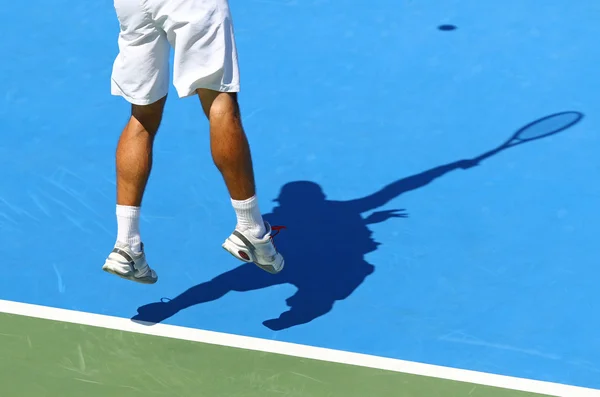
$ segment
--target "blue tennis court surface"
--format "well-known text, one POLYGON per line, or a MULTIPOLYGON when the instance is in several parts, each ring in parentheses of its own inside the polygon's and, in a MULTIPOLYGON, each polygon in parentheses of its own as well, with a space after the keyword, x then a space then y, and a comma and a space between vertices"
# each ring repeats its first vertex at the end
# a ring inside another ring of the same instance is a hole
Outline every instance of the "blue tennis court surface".
POLYGON ((177 100, 173 89, 157 141, 153 172, 144 204, 142 230, 148 257, 161 279, 152 287, 114 279, 100 269, 116 238, 114 168, 115 143, 128 115, 128 104, 109 95, 111 65, 117 50, 118 25, 110 2, 31 1, 6 3, 1 10, 6 35, 1 42, 0 178, 0 299, 9 300, 312 345, 414 361, 600 389, 600 275, 598 247, 600 146, 598 50, 600 3, 589 1, 405 1, 375 0, 368 2, 232 0, 242 73, 241 106, 254 157, 261 208, 271 222, 288 227, 275 238, 287 261, 285 272, 274 277, 236 261, 219 247, 236 222, 225 188, 209 156, 207 126, 196 98, 177 100), (460 165, 497 147, 524 125, 559 112, 580 112, 581 121, 555 135, 500 151, 472 168, 460 165), (438 29, 443 23, 457 26, 451 32, 438 29))

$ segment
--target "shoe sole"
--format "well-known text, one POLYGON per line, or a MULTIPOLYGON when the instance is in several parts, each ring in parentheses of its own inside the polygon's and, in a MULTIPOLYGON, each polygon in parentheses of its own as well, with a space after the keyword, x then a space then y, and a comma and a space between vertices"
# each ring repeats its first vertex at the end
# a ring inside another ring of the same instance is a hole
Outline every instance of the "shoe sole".
POLYGON ((106 266, 102 266, 102 270, 110 274, 112 274, 121 278, 127 280, 147 285, 154 284, 158 281, 158 277, 155 279, 141 278, 137 278, 133 276, 125 275, 117 272, 110 268, 106 266))

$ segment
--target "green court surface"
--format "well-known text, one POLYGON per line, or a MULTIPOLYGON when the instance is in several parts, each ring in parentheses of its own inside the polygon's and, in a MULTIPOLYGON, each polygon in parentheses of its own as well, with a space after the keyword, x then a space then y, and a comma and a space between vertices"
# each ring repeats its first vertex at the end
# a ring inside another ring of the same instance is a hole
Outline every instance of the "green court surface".
POLYGON ((70 397, 119 396, 195 396, 259 397, 278 396, 345 397, 379 396, 402 397, 520 397, 541 395, 361 367, 181 340, 9 314, 0 314, 1 331, 0 336, 0 380, 3 397, 52 396, 70 397))

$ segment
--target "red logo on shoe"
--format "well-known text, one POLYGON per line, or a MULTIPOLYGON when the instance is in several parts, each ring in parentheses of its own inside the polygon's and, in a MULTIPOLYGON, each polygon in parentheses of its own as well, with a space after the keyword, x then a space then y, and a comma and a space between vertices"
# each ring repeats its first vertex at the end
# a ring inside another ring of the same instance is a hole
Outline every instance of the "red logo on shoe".
POLYGON ((250 258, 246 252, 242 251, 238 251, 239 256, 246 260, 250 260, 250 258))

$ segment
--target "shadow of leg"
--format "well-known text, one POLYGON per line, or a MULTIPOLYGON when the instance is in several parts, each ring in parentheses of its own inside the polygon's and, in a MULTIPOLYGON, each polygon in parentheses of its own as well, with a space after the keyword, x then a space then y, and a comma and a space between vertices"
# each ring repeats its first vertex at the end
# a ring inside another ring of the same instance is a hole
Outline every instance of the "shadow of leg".
POLYGON ((287 311, 283 313, 276 319, 267 320, 263 322, 266 327, 274 331, 278 331, 286 329, 311 322, 311 321, 328 313, 333 308, 333 301, 329 301, 327 302, 320 302, 316 304, 315 302, 299 302, 299 304, 293 306, 287 311))
MULTIPOLYGON (((277 331, 308 323, 326 314, 331 311, 335 302, 346 299, 363 283, 368 276, 374 272, 374 266, 363 260, 342 260, 338 263, 344 263, 343 272, 321 272, 317 278, 314 274, 307 274, 302 277, 293 277, 290 283, 298 288, 297 292, 285 301, 290 309, 282 314, 277 318, 264 321, 263 325, 272 330, 277 331)), ((325 265, 321 269, 328 269, 325 265)))
POLYGON ((232 291, 237 291, 241 292, 255 290, 278 284, 282 281, 281 277, 271 275, 263 271, 253 264, 249 263, 238 267, 228 272, 222 274, 209 281, 190 288, 172 300, 164 297, 160 302, 156 302, 145 305, 138 308, 138 314, 131 318, 134 321, 144 323, 159 323, 171 317, 180 311, 192 306, 217 300, 232 291))

